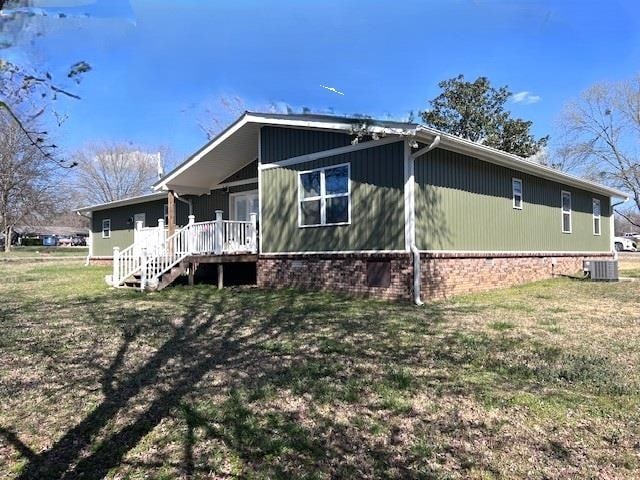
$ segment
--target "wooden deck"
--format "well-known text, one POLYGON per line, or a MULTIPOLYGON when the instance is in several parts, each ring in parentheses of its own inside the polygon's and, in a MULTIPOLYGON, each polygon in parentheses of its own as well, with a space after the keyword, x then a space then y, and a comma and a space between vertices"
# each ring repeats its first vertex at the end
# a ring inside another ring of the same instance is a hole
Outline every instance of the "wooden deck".
POLYGON ((185 260, 191 263, 210 263, 217 264, 228 263, 251 262, 257 262, 258 255, 254 253, 235 253, 233 254, 225 254, 221 255, 209 254, 196 254, 187 256, 185 260))
POLYGON ((188 265, 188 281, 189 285, 194 285, 194 280, 195 272, 200 264, 217 264, 218 283, 217 284, 218 288, 222 289, 224 285, 224 269, 223 264, 234 263, 253 263, 257 262, 258 256, 256 253, 235 253, 231 254, 224 254, 220 255, 210 254, 198 254, 190 255, 185 258, 184 263, 188 265))

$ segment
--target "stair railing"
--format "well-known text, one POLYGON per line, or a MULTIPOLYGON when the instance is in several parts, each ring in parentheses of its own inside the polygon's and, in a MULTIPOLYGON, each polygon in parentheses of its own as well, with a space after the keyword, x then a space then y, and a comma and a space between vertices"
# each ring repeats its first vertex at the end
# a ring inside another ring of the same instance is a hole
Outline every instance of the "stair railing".
POLYGON ((122 285, 126 279, 135 274, 140 272, 142 263, 142 251, 145 250, 145 257, 149 252, 153 252, 166 236, 166 230, 163 219, 158 219, 158 227, 143 227, 143 221, 136 222, 134 233, 134 243, 121 251, 118 246, 113 248, 113 269, 111 283, 112 286, 117 287, 122 285))
POLYGON ((172 235, 165 238, 163 242, 156 246, 156 252, 144 251, 145 266, 141 281, 140 289, 144 290, 148 286, 152 286, 156 285, 162 275, 188 256, 192 254, 192 227, 195 217, 190 214, 188 225, 178 230, 172 235))
POLYGON ((120 252, 119 247, 114 247, 113 252, 113 263, 112 286, 117 287, 121 285, 128 277, 138 272, 140 269, 141 264, 137 246, 134 243, 120 252))

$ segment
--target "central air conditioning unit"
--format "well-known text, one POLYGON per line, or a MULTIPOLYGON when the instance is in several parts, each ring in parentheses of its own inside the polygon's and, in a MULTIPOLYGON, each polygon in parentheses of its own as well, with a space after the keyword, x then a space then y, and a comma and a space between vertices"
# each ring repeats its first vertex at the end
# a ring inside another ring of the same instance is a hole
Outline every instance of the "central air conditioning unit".
POLYGON ((583 263, 583 270, 590 279, 596 281, 618 281, 618 260, 585 260, 583 263))

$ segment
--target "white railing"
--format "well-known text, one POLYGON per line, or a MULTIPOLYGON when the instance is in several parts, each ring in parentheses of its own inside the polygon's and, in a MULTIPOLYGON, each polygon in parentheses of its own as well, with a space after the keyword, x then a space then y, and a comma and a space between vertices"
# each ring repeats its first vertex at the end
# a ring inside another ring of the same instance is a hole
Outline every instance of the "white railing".
POLYGON ((192 233, 191 228, 192 222, 190 224, 177 231, 172 235, 166 238, 154 254, 149 255, 145 248, 142 249, 141 260, 141 281, 140 287, 143 291, 148 285, 156 285, 162 275, 182 260, 193 253, 191 250, 191 239, 192 233))
POLYGON ((126 279, 140 270, 141 266, 141 257, 138 252, 135 244, 133 244, 121 251, 120 252, 119 247, 114 247, 113 254, 113 266, 112 285, 117 287, 121 285, 126 279))
POLYGON ((156 286, 162 275, 189 255, 210 254, 218 255, 257 252, 257 221, 256 214, 251 214, 251 221, 231 221, 222 219, 222 210, 216 210, 216 220, 195 223, 193 214, 189 216, 189 224, 168 237, 162 219, 156 228, 144 229, 137 225, 134 244, 121 252, 115 246, 114 251, 114 266, 112 284, 117 287, 133 274, 140 273, 140 286, 143 290, 148 286, 156 286))
POLYGON ((140 256, 140 248, 147 248, 148 254, 154 252, 155 248, 163 243, 167 237, 168 231, 163 219, 158 219, 158 227, 143 227, 141 222, 137 222, 134 232, 134 244, 136 247, 136 253, 140 256))

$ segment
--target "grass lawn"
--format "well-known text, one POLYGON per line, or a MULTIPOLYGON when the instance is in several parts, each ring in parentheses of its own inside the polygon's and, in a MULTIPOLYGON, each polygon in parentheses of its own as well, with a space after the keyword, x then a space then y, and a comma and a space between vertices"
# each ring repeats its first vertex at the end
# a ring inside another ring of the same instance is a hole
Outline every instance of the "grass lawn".
POLYGON ((356 300, 334 295, 251 289, 217 290, 209 286, 177 287, 150 294, 107 289, 102 278, 110 269, 59 263, 0 264, 0 478, 37 479, 59 478, 118 479, 229 478, 640 478, 640 293, 638 283, 595 283, 565 279, 545 281, 522 287, 453 299, 417 309, 409 304, 356 300))
POLYGON ((619 275, 621 276, 635 278, 640 278, 640 253, 627 253, 620 255, 619 266, 619 275))
POLYGON ((0 251, 0 259, 7 258, 48 258, 55 257, 86 256, 88 253, 88 247, 56 247, 34 246, 12 246, 11 251, 7 253, 3 251, 0 251))

